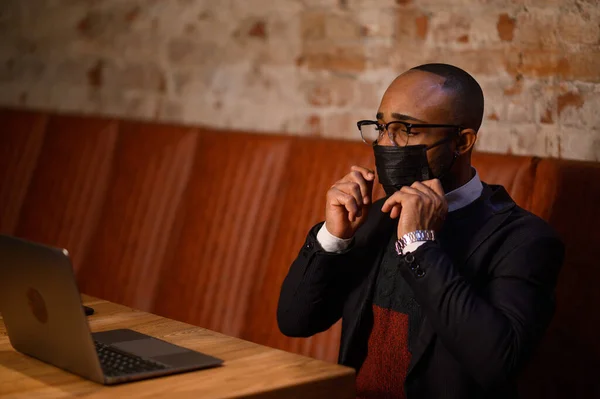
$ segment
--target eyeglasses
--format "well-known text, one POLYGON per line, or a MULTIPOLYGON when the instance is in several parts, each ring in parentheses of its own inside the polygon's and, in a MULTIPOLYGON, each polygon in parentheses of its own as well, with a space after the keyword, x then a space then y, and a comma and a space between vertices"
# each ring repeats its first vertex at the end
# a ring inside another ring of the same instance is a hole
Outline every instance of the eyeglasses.
POLYGON ((460 125, 438 124, 416 124, 399 121, 392 121, 386 124, 380 124, 376 121, 368 120, 357 121, 357 125, 361 135, 362 141, 370 145, 376 145, 382 140, 385 131, 387 131, 389 139, 394 146, 403 147, 409 145, 411 141, 416 142, 415 136, 422 133, 414 129, 445 128, 454 128, 458 133, 463 129, 460 125))

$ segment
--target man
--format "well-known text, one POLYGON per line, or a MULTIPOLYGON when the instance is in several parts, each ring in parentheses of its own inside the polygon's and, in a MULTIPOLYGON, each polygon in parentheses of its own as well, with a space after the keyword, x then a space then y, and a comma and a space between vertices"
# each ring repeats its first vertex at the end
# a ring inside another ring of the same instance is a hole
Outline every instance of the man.
POLYGON ((465 71, 446 64, 427 64, 412 69, 396 78, 384 94, 375 121, 358 122, 363 140, 373 145, 378 176, 387 196, 373 204, 371 200, 375 172, 357 165, 327 191, 325 223, 316 225, 309 233, 303 248, 291 267, 282 287, 277 314, 280 330, 288 336, 307 337, 326 330, 342 317, 342 331, 339 362, 357 370, 356 388, 358 398, 517 398, 515 379, 541 338, 554 312, 554 288, 563 257, 563 244, 545 222, 517 206, 503 187, 483 184, 471 164, 471 154, 483 116, 483 94, 477 82, 465 71))

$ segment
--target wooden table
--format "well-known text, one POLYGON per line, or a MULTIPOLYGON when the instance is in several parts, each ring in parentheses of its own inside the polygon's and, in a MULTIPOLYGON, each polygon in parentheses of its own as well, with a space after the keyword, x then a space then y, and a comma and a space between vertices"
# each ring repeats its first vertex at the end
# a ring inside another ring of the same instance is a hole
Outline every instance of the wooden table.
POLYGON ((241 397, 266 398, 354 398, 354 370, 344 367, 293 354, 234 338, 208 330, 83 295, 84 304, 95 308, 96 314, 88 318, 93 332, 119 328, 130 328, 188 348, 196 350, 225 360, 224 365, 220 367, 108 387, 91 382, 15 351, 10 344, 3 321, 0 316, 0 397, 53 398, 84 396, 90 398, 127 398, 158 397, 181 398, 185 397, 206 398, 236 398, 241 397))

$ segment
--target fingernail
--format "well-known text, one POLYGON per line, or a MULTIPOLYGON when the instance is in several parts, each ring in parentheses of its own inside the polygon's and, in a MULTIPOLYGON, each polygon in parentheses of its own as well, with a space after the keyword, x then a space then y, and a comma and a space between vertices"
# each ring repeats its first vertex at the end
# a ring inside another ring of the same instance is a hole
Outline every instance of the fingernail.
POLYGON ((363 199, 363 202, 365 205, 369 203, 370 201, 369 197, 367 196, 366 195, 363 199))

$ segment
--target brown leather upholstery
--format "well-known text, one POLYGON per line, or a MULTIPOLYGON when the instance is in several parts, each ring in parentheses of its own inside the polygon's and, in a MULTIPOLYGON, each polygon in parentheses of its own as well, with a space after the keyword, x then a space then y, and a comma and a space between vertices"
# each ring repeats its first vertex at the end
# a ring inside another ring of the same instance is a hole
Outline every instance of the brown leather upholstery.
POLYGON ((87 252, 78 274, 81 289, 85 292, 143 309, 151 309, 166 255, 167 244, 172 232, 179 203, 181 202, 190 178, 197 140, 197 129, 183 128, 127 122, 119 124, 119 134, 113 150, 105 153, 105 159, 111 161, 109 182, 99 214, 99 222, 90 238, 92 243, 87 252))
POLYGON ((600 343, 598 336, 600 321, 600 290, 598 286, 600 279, 599 261, 600 257, 600 163, 555 160, 547 159, 538 165, 530 210, 546 219, 563 238, 566 246, 566 259, 560 274, 557 289, 557 307, 555 316, 539 350, 523 379, 523 397, 544 398, 585 398, 600 397, 600 385, 597 380, 600 367, 600 343))
MULTIPOLYGON (((266 276, 265 258, 274 242, 272 223, 278 211, 285 206, 278 198, 291 142, 283 138, 230 132, 230 133, 205 133, 200 138, 191 171, 191 179, 177 213, 177 227, 173 230, 169 244, 169 256, 162 271, 153 309, 162 314, 192 323, 212 328, 230 335, 242 336, 245 321, 252 310, 250 306, 252 296, 257 294, 257 287, 266 276)), ((259 307, 257 317, 264 317, 259 307)))
POLYGON ((472 164, 477 170, 482 180, 491 184, 498 184, 504 186, 516 203, 520 206, 526 209, 530 209, 532 189, 534 181, 536 177, 536 168, 540 161, 540 158, 522 156, 490 154, 491 153, 474 153, 472 157, 472 164))
POLYGON ((40 113, 21 111, 16 111, 0 109, 0 233, 11 233, 15 232, 22 205, 29 188, 29 184, 37 164, 39 153, 43 142, 47 117, 40 113))
POLYGON ((116 137, 117 122, 106 119, 71 117, 48 118, 44 138, 37 159, 37 163, 21 208, 18 225, 15 230, 16 235, 43 242, 47 242, 69 249, 74 259, 76 269, 81 269, 84 253, 88 247, 90 237, 97 223, 105 189, 108 183, 110 159, 106 159, 106 154, 111 154, 116 137))
MULTIPOLYGON (((275 315, 280 286, 289 265, 299 251, 308 228, 323 218, 325 191, 354 164, 373 167, 372 149, 362 143, 278 135, 266 135, 88 117, 78 117, 0 108, 0 231, 70 249, 81 289, 87 293, 267 345, 335 362, 340 331, 339 323, 330 330, 309 339, 289 339, 278 331, 275 315)), ((517 203, 549 221, 562 234, 567 246, 567 259, 559 280, 557 314, 541 348, 525 375, 522 388, 527 397, 577 397, 571 392, 589 392, 600 367, 600 348, 594 327, 600 324, 600 291, 596 287, 600 274, 595 264, 600 257, 599 213, 597 204, 600 199, 600 164, 506 155, 475 153, 472 160, 484 181, 505 185, 517 203)), ((374 197, 381 197, 384 193, 378 185, 374 197)))

